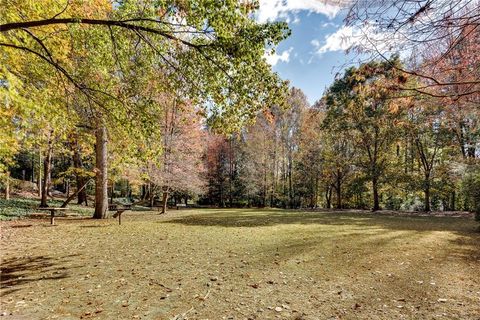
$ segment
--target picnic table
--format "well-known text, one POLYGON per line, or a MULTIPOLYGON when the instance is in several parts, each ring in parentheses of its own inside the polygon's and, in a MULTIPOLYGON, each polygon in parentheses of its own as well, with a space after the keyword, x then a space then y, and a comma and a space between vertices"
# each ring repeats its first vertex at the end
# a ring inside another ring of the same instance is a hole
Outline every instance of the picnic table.
POLYGON ((125 205, 122 207, 120 207, 116 204, 110 204, 109 207, 109 211, 115 211, 114 215, 113 213, 113 218, 114 218, 118 217, 119 225, 121 225, 121 217, 122 213, 126 211, 131 210, 131 205, 129 204, 125 205))
POLYGON ((55 213, 58 211, 63 211, 68 210, 68 208, 56 207, 40 207, 36 210, 50 211, 51 215, 51 220, 50 218, 51 224, 51 225, 55 225, 55 213))

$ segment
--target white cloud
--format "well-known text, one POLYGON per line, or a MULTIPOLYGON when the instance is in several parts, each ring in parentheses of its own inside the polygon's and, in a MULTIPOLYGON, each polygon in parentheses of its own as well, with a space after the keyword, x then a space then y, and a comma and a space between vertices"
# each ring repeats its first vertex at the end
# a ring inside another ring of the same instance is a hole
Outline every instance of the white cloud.
POLYGON ((319 46, 320 48, 320 44, 319 40, 315 39, 311 41, 311 43, 318 51, 319 46))
POLYGON ((259 22, 273 21, 279 18, 286 18, 289 13, 293 13, 304 10, 325 15, 330 18, 334 18, 342 8, 342 3, 344 6, 347 1, 343 0, 342 1, 336 0, 260 0, 260 8, 257 13, 257 18, 259 22))
POLYGON ((321 25, 323 27, 321 28, 334 27, 338 27, 338 25, 332 22, 326 22, 321 25))
POLYGON ((405 48, 406 39, 400 34, 395 34, 384 32, 376 32, 371 25, 366 24, 361 28, 349 26, 342 26, 334 33, 326 35, 322 42, 316 39, 312 40, 311 44, 314 48, 316 54, 320 56, 327 52, 345 51, 355 47, 364 53, 371 53, 376 54, 381 53, 382 55, 389 56, 394 53, 399 54, 401 58, 406 58, 411 51, 405 48))
POLYGON ((286 50, 279 54, 275 53, 271 53, 267 54, 267 52, 264 56, 267 61, 270 65, 275 66, 279 61, 286 62, 288 63, 290 60, 290 55, 293 50, 293 47, 291 47, 287 50, 286 50))
POLYGON ((334 51, 342 51, 346 50, 359 43, 362 34, 361 30, 355 29, 349 26, 343 26, 336 31, 336 32, 332 34, 326 35, 322 46, 319 40, 312 40, 311 43, 314 47, 315 51, 318 55, 322 55, 324 53, 334 51))

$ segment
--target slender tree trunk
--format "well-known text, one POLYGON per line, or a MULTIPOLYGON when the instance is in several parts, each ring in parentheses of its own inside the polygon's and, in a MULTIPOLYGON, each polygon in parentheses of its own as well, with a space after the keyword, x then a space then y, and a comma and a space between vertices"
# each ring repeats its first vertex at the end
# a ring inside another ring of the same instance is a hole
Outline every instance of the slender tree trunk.
POLYGON ((456 207, 456 194, 454 190, 452 193, 452 194, 450 206, 450 210, 453 211, 455 211, 456 207))
POLYGON ((10 173, 8 170, 6 173, 5 191, 5 199, 8 200, 10 199, 10 173))
POLYGON ((35 155, 34 151, 31 155, 32 157, 31 161, 32 171, 31 178, 31 182, 34 183, 35 171, 35 155))
POLYGON ((50 159, 50 167, 48 171, 48 186, 46 190, 47 190, 47 196, 52 197, 51 191, 50 188, 52 185, 52 172, 54 167, 53 150, 52 151, 50 159))
POLYGON ((113 204, 114 193, 115 187, 115 183, 113 180, 112 183, 110 197, 110 204, 113 204))
POLYGON ((342 174, 340 170, 337 170, 336 181, 336 188, 335 186, 336 191, 337 205, 337 209, 341 209, 342 207, 342 195, 341 190, 342 174))
POLYGON ((266 163, 264 163, 264 175, 263 192, 263 207, 267 206, 266 205, 267 191, 267 174, 266 163))
POLYGON ((425 173, 424 192, 424 210, 425 212, 429 212, 431 211, 430 202, 430 173, 428 172, 429 173, 425 173))
POLYGON ((70 182, 69 180, 65 180, 64 178, 65 188, 65 193, 67 197, 67 199, 70 195, 70 182))
POLYGON ((332 187, 331 185, 327 185, 325 195, 326 204, 326 208, 329 209, 331 208, 331 201, 332 191, 332 187))
POLYGON ((150 195, 149 199, 150 207, 154 207, 155 203, 155 197, 153 192, 151 192, 150 195))
POLYGON ((37 180, 38 196, 41 197, 42 195, 42 153, 40 149, 39 148, 38 159, 38 169, 37 173, 38 175, 37 180))
POLYGON ((44 161, 44 165, 43 182, 41 192, 41 200, 40 207, 48 207, 47 201, 48 191, 50 183, 51 160, 52 154, 52 148, 53 142, 51 137, 52 133, 50 133, 50 136, 48 142, 48 146, 46 155, 44 161))
MULTIPOLYGON (((75 144, 73 147, 73 162, 74 168, 79 169, 83 169, 83 163, 79 148, 78 142, 79 141, 75 140, 75 144)), ((87 206, 87 196, 86 189, 84 188, 78 193, 77 198, 77 204, 80 204, 85 203, 87 206)), ((76 186, 77 190, 81 190, 79 189, 85 184, 86 180, 81 174, 77 174, 76 177, 76 186)))
POLYGON ((162 204, 162 209, 161 214, 165 214, 167 212, 167 208, 169 192, 168 189, 164 189, 163 191, 162 204))
POLYGON ((292 172, 292 162, 291 155, 289 155, 288 162, 288 184, 289 200, 289 204, 290 208, 293 208, 294 206, 294 198, 293 191, 292 172))
POLYGON ((107 146, 108 143, 107 130, 104 124, 99 124, 96 130, 96 143, 95 147, 96 157, 96 174, 95 197, 95 210, 93 218, 98 219, 103 219, 108 217, 108 188, 107 157, 108 153, 107 146))
POLYGON ((378 187, 378 181, 377 177, 374 177, 372 180, 373 198, 374 203, 373 206, 372 211, 376 211, 380 210, 379 200, 378 187))
POLYGON ((229 191, 228 189, 229 195, 229 207, 233 207, 233 188, 234 172, 234 168, 233 139, 233 135, 229 140, 229 154, 228 152, 229 160, 229 173, 228 171, 229 177, 229 186, 228 184, 229 191))

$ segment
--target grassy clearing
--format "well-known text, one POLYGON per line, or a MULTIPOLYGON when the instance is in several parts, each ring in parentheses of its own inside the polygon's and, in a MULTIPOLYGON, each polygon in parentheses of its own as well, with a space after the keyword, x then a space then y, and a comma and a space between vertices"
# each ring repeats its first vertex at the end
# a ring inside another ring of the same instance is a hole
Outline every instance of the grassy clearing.
POLYGON ((267 210, 180 210, 163 217, 151 212, 127 212, 120 227, 114 220, 96 221, 89 219, 58 219, 58 226, 50 227, 48 221, 28 220, 2 222, 1 254, 2 260, 2 286, 1 311, 28 319, 72 319, 87 318, 110 319, 410 319, 478 319, 480 314, 480 235, 473 220, 458 218, 395 217, 343 212, 331 213, 267 210))

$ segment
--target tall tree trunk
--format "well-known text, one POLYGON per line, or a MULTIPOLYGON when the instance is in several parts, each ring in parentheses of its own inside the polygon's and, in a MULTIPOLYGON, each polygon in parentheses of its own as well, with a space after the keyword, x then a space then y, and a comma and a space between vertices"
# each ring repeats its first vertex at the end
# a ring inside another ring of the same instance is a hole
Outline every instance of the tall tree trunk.
POLYGON ((5 190, 5 199, 8 200, 10 199, 10 173, 8 170, 6 173, 5 190))
POLYGON ((229 140, 229 154, 228 152, 229 158, 229 173, 228 171, 229 177, 229 186, 228 184, 229 191, 228 189, 229 195, 229 207, 233 207, 233 190, 234 170, 234 156, 233 151, 234 153, 233 144, 233 135, 229 140))
POLYGON ((329 185, 328 184, 325 195, 326 204, 326 208, 329 209, 331 208, 331 201, 332 191, 332 187, 329 185))
POLYGON ((428 171, 426 174, 425 172, 424 191, 424 210, 425 212, 429 212, 431 211, 430 202, 430 174, 428 171))
POLYGON ((64 179, 65 189, 65 193, 67 197, 67 199, 70 195, 70 180, 68 179, 64 179))
POLYGON ((145 184, 142 184, 141 187, 141 200, 146 200, 147 198, 147 188, 145 184))
MULTIPOLYGON (((79 169, 83 169, 83 163, 78 143, 78 140, 75 140, 75 144, 73 147, 73 162, 74 168, 79 169)), ((87 204, 87 197, 86 188, 84 188, 78 193, 77 198, 77 204, 80 204, 85 203, 86 206, 87 204)), ((76 174, 76 186, 77 190, 81 190, 80 189, 85 183, 87 179, 80 174, 76 174)))
POLYGON ((32 184, 34 183, 35 173, 36 173, 35 170, 35 154, 33 151, 31 155, 32 156, 31 163, 32 169, 31 180, 32 184))
POLYGON ((109 203, 112 204, 113 204, 114 195, 115 187, 115 183, 116 182, 112 181, 111 191, 110 195, 110 199, 109 203))
POLYGON ((95 132, 96 138, 95 153, 96 151, 96 174, 95 197, 95 210, 93 218, 98 219, 103 219, 108 217, 108 184, 107 161, 108 150, 107 149, 108 139, 107 134, 107 130, 104 124, 99 124, 95 132))
POLYGON ((262 204, 264 208, 266 206, 267 190, 267 173, 266 164, 264 161, 264 170, 263 192, 263 202, 262 204))
POLYGON ((47 201, 48 191, 50 183, 51 160, 52 154, 53 141, 52 138, 52 132, 50 132, 50 135, 48 141, 48 146, 46 155, 44 160, 44 164, 43 181, 41 192, 41 200, 40 207, 48 207, 47 201))
POLYGON ((293 208, 294 206, 294 196, 293 191, 292 172, 292 161, 291 156, 289 153, 288 164, 288 186, 289 200, 289 204, 290 208, 293 208))
POLYGON ((38 157, 38 169, 37 173, 38 175, 37 180, 38 196, 41 197, 42 195, 42 153, 40 149, 39 148, 38 157))
POLYGON ((455 189, 452 193, 451 197, 450 208, 451 211, 455 211, 456 207, 456 196, 455 189))
POLYGON ((341 209, 342 207, 342 195, 341 190, 342 178, 342 174, 340 170, 337 170, 336 181, 336 188, 335 186, 336 191, 337 209, 341 209))
POLYGON ((380 210, 379 200, 378 187, 378 181, 377 177, 374 177, 372 180, 373 198, 374 203, 373 206, 372 211, 376 211, 380 210))
POLYGON ((154 207, 155 197, 154 186, 152 182, 149 182, 148 199, 149 199, 150 207, 154 207))
POLYGON ((169 192, 168 188, 164 188, 163 192, 162 201, 162 209, 161 214, 165 214, 167 211, 168 205, 167 207, 168 201, 169 192))
POLYGON ((50 167, 48 171, 48 177, 47 182, 48 180, 48 186, 46 190, 47 190, 47 196, 52 197, 51 191, 50 188, 52 185, 52 171, 54 167, 53 150, 52 151, 50 158, 50 167))

